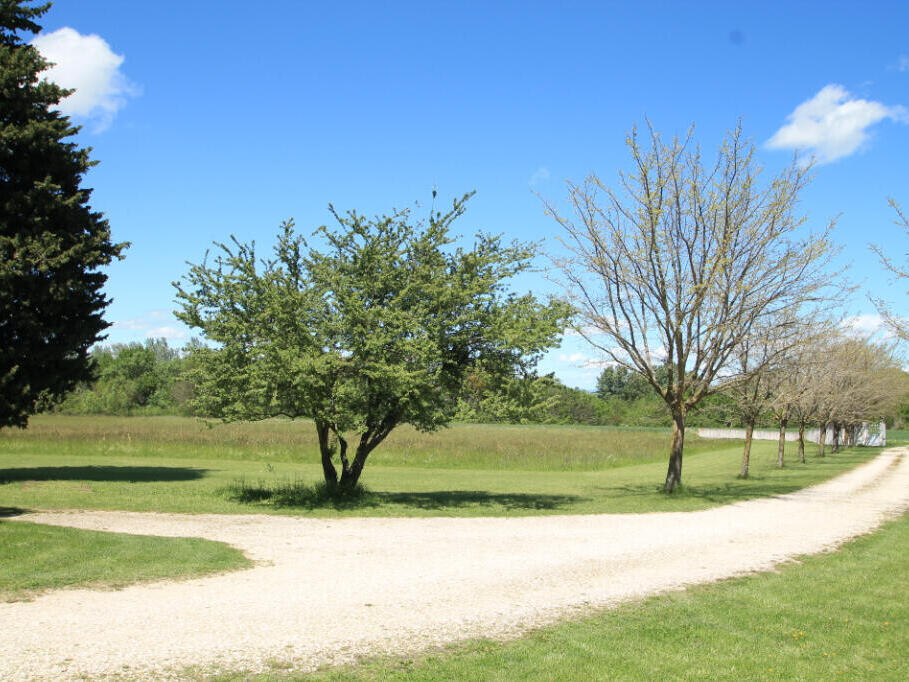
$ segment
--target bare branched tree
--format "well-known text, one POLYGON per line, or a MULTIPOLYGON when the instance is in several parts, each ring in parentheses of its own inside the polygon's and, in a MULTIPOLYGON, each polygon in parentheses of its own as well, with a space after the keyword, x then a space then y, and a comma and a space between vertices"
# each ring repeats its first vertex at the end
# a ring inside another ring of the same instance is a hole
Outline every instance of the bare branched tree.
POLYGON ((823 355, 818 352, 819 345, 832 328, 828 325, 814 321, 810 327, 803 327, 804 337, 790 348, 775 369, 779 380, 770 407, 779 429, 777 459, 777 467, 782 468, 784 464, 786 430, 790 420, 794 420, 798 426, 797 454, 800 462, 805 464, 805 432, 808 425, 815 417, 817 409, 817 402, 813 393, 813 381, 824 362, 823 355))
MULTIPOLYGON (((753 329, 753 333, 740 344, 734 358, 735 377, 729 381, 723 382, 723 392, 732 399, 732 403, 745 428, 745 436, 740 473, 740 478, 748 478, 750 470, 750 455, 754 429, 758 419, 772 407, 782 393, 786 380, 785 369, 789 354, 795 343, 806 336, 809 325, 796 317, 788 319, 767 318, 753 329)), ((781 438, 786 438, 783 429, 781 438)))
POLYGON ((580 310, 577 330, 612 361, 639 373, 664 400, 673 418, 673 436, 664 490, 672 492, 681 482, 686 417, 690 410, 718 388, 716 378, 733 372, 734 357, 763 320, 792 316, 822 294, 829 278, 823 273, 834 251, 829 236, 832 223, 817 234, 801 234, 804 219, 794 214, 799 195, 808 180, 808 169, 795 161, 770 181, 762 184, 753 144, 743 138, 740 126, 726 136, 713 165, 705 167, 691 135, 665 143, 648 123, 649 134, 643 143, 635 129, 627 138, 633 170, 621 175, 617 191, 609 188, 594 174, 580 184, 568 183, 570 211, 562 212, 548 201, 545 208, 564 228, 570 256, 559 261, 572 303, 580 310), (658 378, 656 367, 663 365, 669 370, 658 378))
MULTIPOLYGON (((909 341, 909 318, 898 315, 885 299, 878 297, 871 297, 888 326, 896 336, 904 341, 909 341)), ((905 253, 905 262, 901 265, 886 254, 888 250, 885 246, 877 245, 871 245, 872 249, 878 256, 882 265, 899 280, 909 281, 909 252, 905 253)), ((891 198, 888 202, 897 214, 896 225, 905 229, 907 238, 909 235, 909 219, 895 200, 891 198)), ((909 296, 909 291, 904 292, 909 296)))
POLYGON ((900 401, 907 391, 905 373, 901 371, 892 344, 846 333, 842 333, 830 339, 823 352, 825 361, 813 378, 818 420, 821 428, 818 453, 822 457, 826 452, 826 432, 828 427, 833 427, 834 438, 833 447, 836 452, 842 444, 851 442, 856 428, 862 421, 874 421, 896 413, 900 401))

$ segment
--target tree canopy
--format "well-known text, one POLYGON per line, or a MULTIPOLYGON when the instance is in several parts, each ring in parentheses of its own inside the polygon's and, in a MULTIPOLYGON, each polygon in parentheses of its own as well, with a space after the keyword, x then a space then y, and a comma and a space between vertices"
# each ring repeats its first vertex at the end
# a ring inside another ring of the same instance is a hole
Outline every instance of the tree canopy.
POLYGON ((56 107, 69 92, 40 77, 48 65, 35 48, 23 41, 20 32, 37 33, 41 28, 35 21, 50 7, 49 3, 37 6, 17 0, 4 0, 0 5, 0 239, 0 426, 24 426, 40 400, 57 398, 91 375, 87 352, 108 325, 101 317, 108 301, 101 290, 107 276, 98 270, 120 255, 126 244, 112 244, 108 222, 88 205, 91 190, 82 187, 83 176, 93 163, 87 150, 66 139, 79 132, 56 107))
POLYGON ((421 430, 435 430, 452 420, 467 373, 479 369, 489 375, 512 376, 517 368, 532 366, 541 352, 558 341, 570 309, 562 302, 540 302, 531 294, 520 296, 505 290, 508 279, 530 267, 534 245, 503 242, 499 236, 478 234, 471 248, 456 247, 448 229, 464 211, 467 194, 446 212, 431 210, 427 221, 414 221, 411 209, 369 219, 355 212, 340 214, 331 208, 336 227, 320 227, 314 236, 325 248, 310 247, 291 222, 284 222, 271 258, 259 260, 254 243, 218 244, 215 260, 192 266, 183 281, 175 283, 182 308, 177 317, 202 331, 213 346, 196 350, 198 399, 202 411, 226 419, 259 419, 280 415, 312 418, 318 434, 326 483, 331 488, 355 487, 369 453, 399 424, 408 423, 421 430), (352 432, 359 438, 351 457, 347 439, 352 432))

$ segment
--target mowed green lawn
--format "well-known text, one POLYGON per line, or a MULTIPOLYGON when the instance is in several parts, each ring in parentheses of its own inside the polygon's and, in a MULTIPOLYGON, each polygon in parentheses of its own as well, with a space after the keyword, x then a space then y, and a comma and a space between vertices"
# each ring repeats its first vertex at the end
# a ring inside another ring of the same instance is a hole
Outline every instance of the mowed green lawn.
POLYGON ((807 465, 796 462, 792 443, 786 469, 775 468, 775 443, 757 442, 752 453, 752 477, 738 480, 740 442, 705 440, 689 435, 683 474, 684 490, 671 496, 661 493, 669 442, 667 429, 623 429, 588 427, 494 426, 459 425, 435 434, 420 434, 408 428, 398 429, 369 459, 362 480, 370 492, 352 503, 331 503, 312 493, 309 487, 321 479, 312 424, 286 421, 209 426, 196 420, 176 418, 117 418, 45 416, 35 418, 27 431, 0 431, 0 506, 23 508, 73 508, 184 512, 241 513, 257 512, 317 515, 463 515, 558 514, 697 510, 738 500, 787 492, 822 481, 877 454, 878 449, 856 448, 818 459, 811 448, 807 465))
MULTIPOLYGON (((84 587, 110 589, 141 581, 180 577, 194 577, 222 571, 243 569, 253 564, 242 552, 223 543, 195 538, 166 538, 92 531, 0 519, 0 602, 32 598, 48 590, 66 587, 84 587)), ((0 509, 0 517, 13 513, 0 509)))

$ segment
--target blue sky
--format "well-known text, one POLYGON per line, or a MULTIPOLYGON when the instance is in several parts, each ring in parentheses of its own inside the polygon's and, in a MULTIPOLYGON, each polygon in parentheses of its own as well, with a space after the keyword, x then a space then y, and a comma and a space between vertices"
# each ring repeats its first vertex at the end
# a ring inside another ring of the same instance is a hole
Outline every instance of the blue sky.
MULTIPOLYGON (((543 211, 537 193, 556 202, 565 199, 564 179, 579 181, 593 171, 609 184, 628 163, 624 134, 646 115, 663 134, 682 133, 695 122, 697 139, 708 154, 740 117, 769 174, 789 162, 796 146, 822 161, 800 207, 816 230, 839 214, 836 238, 844 248, 839 263, 861 287, 845 309, 867 327, 877 322, 866 292, 898 295, 866 245, 894 243, 897 257, 907 249, 886 203, 888 195, 909 206, 909 2, 760 2, 540 3, 530 2, 346 3, 183 1, 59 0, 45 17, 38 47, 60 65, 48 76, 79 91, 62 106, 84 128, 78 138, 100 163, 88 175, 93 207, 107 214, 116 239, 133 242, 125 260, 109 268, 109 342, 123 342, 163 334, 179 346, 190 336, 173 318, 173 282, 212 244, 231 235, 269 246, 282 220, 292 217, 306 233, 330 220, 326 204, 370 214, 429 200, 433 187, 446 199, 476 190, 458 230, 468 236, 480 229, 526 240, 543 240, 548 251, 557 253, 559 228, 543 211)), ((592 388, 598 372, 591 349, 571 336, 541 364, 570 385, 592 388)), ((539 293, 558 291, 554 284, 537 274, 518 283, 539 293)))

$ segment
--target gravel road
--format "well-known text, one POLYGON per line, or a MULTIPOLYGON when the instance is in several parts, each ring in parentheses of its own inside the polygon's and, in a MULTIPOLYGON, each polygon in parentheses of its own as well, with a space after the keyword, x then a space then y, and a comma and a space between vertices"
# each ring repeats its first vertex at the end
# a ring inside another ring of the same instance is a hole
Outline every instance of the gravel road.
POLYGON ((258 563, 252 569, 200 579, 147 583, 115 591, 60 590, 28 602, 0 603, 0 680, 124 677, 128 679, 182 678, 188 665, 204 670, 267 670, 270 662, 286 662, 298 670, 351 661, 362 655, 406 653, 475 636, 506 638, 558 619, 662 591, 768 569, 795 556, 826 551, 909 508, 909 448, 893 448, 861 467, 826 483, 788 495, 737 503, 701 512, 497 518, 355 518, 333 520, 252 515, 189 515, 88 511, 43 512, 22 516, 23 520, 81 528, 152 535, 202 537, 235 545, 258 563))

